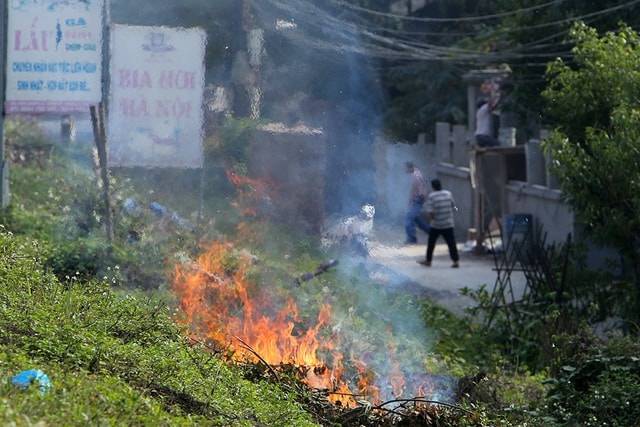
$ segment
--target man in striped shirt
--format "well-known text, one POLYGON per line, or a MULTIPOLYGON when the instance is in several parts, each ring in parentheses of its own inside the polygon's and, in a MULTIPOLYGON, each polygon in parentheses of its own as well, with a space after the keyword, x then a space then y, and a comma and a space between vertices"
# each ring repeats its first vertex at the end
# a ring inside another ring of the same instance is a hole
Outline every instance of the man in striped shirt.
POLYGON ((453 261, 452 268, 459 268, 459 255, 457 249, 454 232, 454 213, 457 209, 454 199, 450 191, 442 189, 441 180, 435 179, 431 181, 433 191, 428 194, 426 202, 427 206, 427 211, 430 221, 430 231, 425 259, 417 262, 430 268, 432 260, 436 242, 439 236, 442 235, 448 247, 450 257, 453 261))

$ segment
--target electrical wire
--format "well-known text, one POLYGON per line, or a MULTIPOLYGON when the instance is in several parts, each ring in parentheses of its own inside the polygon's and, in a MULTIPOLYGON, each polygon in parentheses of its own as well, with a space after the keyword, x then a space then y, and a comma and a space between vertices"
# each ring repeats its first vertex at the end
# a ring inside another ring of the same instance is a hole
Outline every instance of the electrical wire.
MULTIPOLYGON (((289 21, 295 24, 293 29, 282 33, 300 45, 327 51, 357 53, 380 59, 418 61, 443 61, 460 64, 471 63, 500 63, 525 59, 567 57, 571 56, 570 47, 554 41, 566 37, 572 23, 580 21, 590 21, 639 4, 640 0, 635 0, 583 15, 529 26, 519 26, 510 31, 533 31, 556 26, 563 29, 555 33, 533 40, 527 44, 484 51, 455 47, 455 40, 447 40, 447 45, 439 45, 419 40, 427 36, 439 36, 451 39, 460 36, 468 39, 487 40, 498 35, 508 40, 510 29, 494 32, 485 27, 475 33, 458 34, 446 32, 439 34, 431 32, 407 31, 402 29, 407 22, 459 22, 467 18, 446 19, 408 17, 396 14, 379 12, 349 4, 341 0, 329 0, 333 4, 342 8, 334 15, 316 6, 312 2, 299 0, 262 0, 253 4, 265 27, 279 19, 289 21), (394 19, 394 26, 381 26, 379 22, 373 25, 353 11, 394 19)), ((559 0, 532 7, 498 14, 468 18, 469 22, 478 24, 527 12, 537 12, 563 2, 559 0)))
MULTIPOLYGON (((624 8, 628 8, 640 3, 640 0, 633 0, 620 5, 615 6, 605 9, 587 14, 580 15, 576 17, 528 26, 519 26, 513 30, 519 32, 541 30, 539 29, 556 26, 567 28, 553 37, 567 36, 568 28, 572 23, 580 21, 589 22, 593 22, 595 18, 618 11, 624 8)), ((401 38, 405 37, 409 35, 416 36, 431 34, 434 34, 425 32, 421 33, 416 31, 410 34, 391 29, 390 30, 384 29, 386 36, 394 36, 401 38)), ((484 28, 475 33, 466 33, 465 36, 482 35, 486 28, 484 28)), ((450 37, 453 33, 446 31, 440 34, 444 37, 450 37)), ((531 48, 535 47, 537 40, 526 45, 531 48)), ((503 37, 509 36, 509 30, 503 30, 503 37)), ((505 13, 504 15, 509 15, 505 13)))
POLYGON ((522 8, 511 11, 498 14, 469 17, 445 18, 414 17, 400 14, 381 12, 366 8, 340 0, 330 0, 335 4, 375 16, 380 17, 385 17, 407 21, 435 23, 443 23, 450 22, 454 23, 483 21, 501 19, 518 14, 533 12, 537 12, 549 6, 556 6, 567 0, 553 0, 541 5, 533 6, 529 8, 522 8))

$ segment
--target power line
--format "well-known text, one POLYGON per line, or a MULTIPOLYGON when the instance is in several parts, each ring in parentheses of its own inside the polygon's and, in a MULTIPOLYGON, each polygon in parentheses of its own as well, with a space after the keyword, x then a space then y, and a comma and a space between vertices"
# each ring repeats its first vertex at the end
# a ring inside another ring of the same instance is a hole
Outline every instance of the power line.
MULTIPOLYGON (((546 40, 556 39, 567 34, 569 25, 575 22, 582 21, 593 22, 597 17, 615 12, 625 8, 629 8, 639 3, 640 0, 633 0, 621 5, 619 5, 588 14, 584 14, 579 16, 536 25, 526 26, 519 26, 510 31, 517 32, 537 30, 542 28, 554 26, 561 26, 566 28, 566 29, 554 35, 546 37, 545 39, 535 40, 522 47, 534 48, 537 45, 539 45, 541 41, 546 40)), ((404 38, 408 35, 418 36, 421 35, 434 34, 425 32, 421 33, 419 32, 407 33, 392 29, 390 30, 382 29, 387 37, 392 36, 404 38)), ((481 35, 487 30, 484 29, 475 33, 467 33, 466 36, 481 35)), ((446 31, 439 34, 444 37, 450 37, 453 33, 446 31)), ((503 36, 509 35, 510 30, 501 29, 503 36)), ((548 5, 549 3, 544 4, 548 5)))
POLYGON ((450 22, 454 23, 463 22, 473 22, 500 19, 518 14, 533 12, 537 12, 549 6, 557 6, 566 0, 553 0, 541 5, 533 6, 529 8, 522 8, 511 11, 498 14, 469 17, 445 18, 414 17, 405 15, 376 11, 371 9, 365 8, 340 0, 331 0, 335 4, 375 16, 399 19, 406 21, 437 23, 445 23, 450 22))
MULTIPOLYGON (((483 32, 463 34, 466 38, 485 36, 485 41, 498 35, 506 37, 512 32, 532 31, 547 27, 558 26, 565 28, 561 31, 532 41, 524 45, 500 49, 484 51, 424 42, 417 36, 436 35, 428 32, 409 32, 397 29, 397 27, 373 26, 360 16, 349 14, 350 9, 386 17, 393 17, 395 21, 442 22, 458 22, 462 18, 437 20, 429 18, 415 18, 394 14, 378 12, 348 4, 341 0, 331 0, 333 4, 343 7, 337 17, 307 1, 295 0, 264 0, 253 5, 259 10, 264 22, 274 22, 278 19, 290 20, 295 24, 291 30, 282 34, 304 46, 336 52, 348 52, 366 55, 381 59, 400 60, 435 60, 456 63, 479 63, 504 62, 529 58, 543 58, 566 57, 570 55, 569 45, 565 50, 558 50, 558 43, 550 43, 566 35, 571 23, 584 20, 592 21, 606 15, 639 4, 640 0, 632 0, 616 6, 575 17, 524 27, 520 26, 512 30, 501 28, 501 32, 491 32, 484 28, 483 32), (552 46, 556 51, 549 50, 552 46)), ((538 11, 553 5, 559 5, 557 0, 529 8, 493 15, 469 18, 469 21, 480 23, 489 19, 504 18, 518 13, 538 11)), ((457 34, 446 32, 439 34, 443 37, 451 37, 457 34)))

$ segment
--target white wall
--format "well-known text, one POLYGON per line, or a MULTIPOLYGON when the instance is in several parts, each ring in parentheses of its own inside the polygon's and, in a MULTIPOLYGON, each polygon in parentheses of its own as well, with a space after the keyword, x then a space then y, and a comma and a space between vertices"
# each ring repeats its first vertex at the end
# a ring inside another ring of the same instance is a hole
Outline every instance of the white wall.
POLYGON ((407 211, 411 184, 409 176, 406 172, 405 161, 412 161, 423 174, 426 182, 436 177, 435 145, 421 141, 415 144, 399 143, 390 143, 381 138, 376 141, 375 163, 377 168, 376 173, 377 200, 376 211, 376 218, 385 221, 402 224, 407 211))
POLYGON ((529 185, 524 182, 511 181, 507 185, 505 191, 505 202, 506 211, 510 214, 532 214, 535 228, 542 227, 542 232, 546 234, 546 243, 564 243, 569 233, 575 236, 574 223, 574 217, 569 207, 560 200, 560 191, 537 185, 529 185))

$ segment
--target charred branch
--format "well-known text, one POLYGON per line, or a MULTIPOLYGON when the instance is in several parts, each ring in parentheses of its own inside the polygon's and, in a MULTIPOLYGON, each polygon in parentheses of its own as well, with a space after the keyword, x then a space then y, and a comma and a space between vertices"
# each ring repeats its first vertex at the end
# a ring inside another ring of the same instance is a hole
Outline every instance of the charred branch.
POLYGON ((324 263, 320 264, 314 272, 308 272, 303 274, 299 277, 294 280, 294 283, 298 285, 302 283, 310 280, 326 272, 331 268, 338 264, 337 260, 332 259, 324 263))

